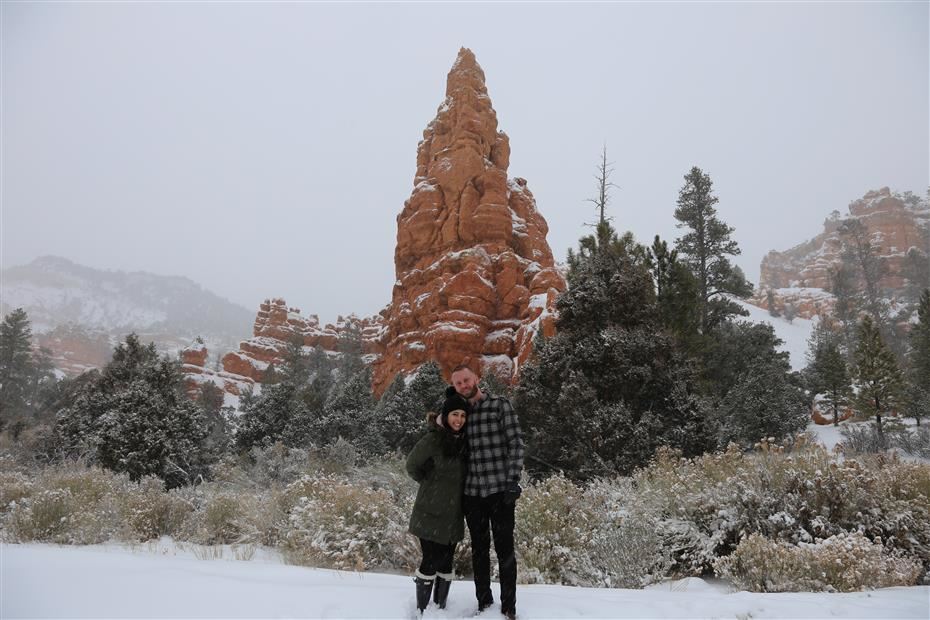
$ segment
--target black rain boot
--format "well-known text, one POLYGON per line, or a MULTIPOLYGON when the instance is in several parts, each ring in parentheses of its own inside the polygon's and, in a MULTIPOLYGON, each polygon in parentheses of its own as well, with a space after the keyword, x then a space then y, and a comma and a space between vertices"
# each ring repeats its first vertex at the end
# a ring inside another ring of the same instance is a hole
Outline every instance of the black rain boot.
POLYGON ((433 579, 424 579, 420 577, 415 577, 414 581, 416 585, 416 590, 417 608, 421 614, 424 612, 430 601, 433 587, 433 579))
POLYGON ((434 601, 441 610, 445 608, 451 584, 451 580, 447 579, 443 576, 437 574, 434 593, 434 601))

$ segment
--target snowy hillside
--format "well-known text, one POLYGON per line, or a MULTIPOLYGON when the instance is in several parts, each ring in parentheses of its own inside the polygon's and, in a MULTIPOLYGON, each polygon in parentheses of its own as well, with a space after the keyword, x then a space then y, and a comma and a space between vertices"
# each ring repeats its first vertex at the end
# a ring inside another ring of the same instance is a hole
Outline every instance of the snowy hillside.
POLYGON ((757 323, 766 323, 772 326, 777 337, 785 342, 777 349, 789 353, 792 370, 799 371, 807 365, 806 355, 807 349, 807 342, 816 324, 816 319, 812 320, 804 319, 799 317, 790 322, 783 317, 772 317, 768 311, 734 298, 730 299, 749 312, 749 317, 737 317, 738 320, 745 320, 757 323))
MULTIPOLYGON (((2 545, 0 618, 274 618, 416 618, 411 578, 407 576, 314 569, 283 565, 273 556, 257 554, 251 561, 237 561, 227 547, 224 559, 211 559, 211 548, 192 548, 184 552, 168 539, 139 547, 135 553, 124 547, 60 547, 45 545, 2 545)), ((838 594, 792 593, 764 594, 731 591, 725 585, 692 578, 640 590, 600 589, 548 585, 518 586, 518 617, 524 620, 558 618, 930 618, 930 587, 924 586, 838 594)), ((446 611, 428 607, 423 618, 472 618, 476 610, 472 582, 460 579, 453 584, 446 611)), ((491 609, 480 616, 491 620, 501 617, 491 609)))
POLYGON ((59 325, 74 323, 88 328, 107 331, 167 331, 239 338, 249 335, 254 313, 205 290, 188 278, 163 276, 142 272, 103 271, 82 266, 60 257, 45 256, 37 259, 27 265, 3 268, 0 289, 2 314, 23 306, 31 320, 34 332, 46 332, 59 325))

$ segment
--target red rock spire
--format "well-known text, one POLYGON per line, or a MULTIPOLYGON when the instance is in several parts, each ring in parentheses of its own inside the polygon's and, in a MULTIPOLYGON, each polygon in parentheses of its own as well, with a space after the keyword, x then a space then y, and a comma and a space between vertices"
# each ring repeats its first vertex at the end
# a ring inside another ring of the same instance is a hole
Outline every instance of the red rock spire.
POLYGON ((385 389, 397 372, 409 373, 431 358, 439 362, 445 372, 466 360, 509 381, 529 354, 533 336, 539 328, 551 334, 554 328, 553 304, 556 295, 565 289, 565 281, 556 269, 546 238, 548 227, 523 179, 507 180, 510 151, 508 135, 498 130, 497 117, 487 92, 484 73, 471 51, 462 47, 449 74, 445 98, 418 145, 414 189, 399 215, 395 256, 396 281, 390 306, 386 309, 381 358, 375 362, 374 383, 378 394, 385 389))

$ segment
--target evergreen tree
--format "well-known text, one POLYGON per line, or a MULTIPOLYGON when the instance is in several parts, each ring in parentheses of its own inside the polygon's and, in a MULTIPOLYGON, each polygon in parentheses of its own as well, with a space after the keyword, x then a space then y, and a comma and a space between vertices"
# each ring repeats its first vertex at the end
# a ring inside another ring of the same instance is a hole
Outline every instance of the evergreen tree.
POLYGON ((688 267, 678 259, 678 250, 669 250, 668 244, 657 235, 649 251, 647 263, 652 273, 661 324, 674 334, 685 351, 693 351, 697 346, 700 323, 697 284, 688 267))
POLYGON ((847 357, 851 362, 855 348, 855 335, 859 312, 859 306, 855 289, 853 272, 843 261, 832 266, 828 272, 831 291, 836 300, 833 311, 834 315, 841 325, 843 337, 843 349, 847 357))
POLYGON ((377 406, 375 418, 383 432, 384 443, 387 450, 394 450, 406 454, 423 435, 427 428, 425 421, 426 412, 439 410, 444 398, 444 392, 448 384, 442 377, 439 367, 432 361, 418 368, 415 376, 407 384, 399 374, 382 396, 377 406))
POLYGON ((741 376, 749 366, 758 361, 763 361, 769 366, 781 368, 784 374, 790 373, 789 353, 777 351, 783 343, 775 334, 774 330, 769 324, 741 321, 727 321, 715 327, 706 337, 700 355, 701 377, 704 392, 717 404, 739 383, 741 376))
POLYGON ((909 358, 909 366, 906 406, 907 414, 915 419, 919 427, 921 418, 930 414, 930 288, 924 290, 919 299, 917 311, 918 321, 912 328, 910 333, 911 347, 909 358))
POLYGON ((710 177, 696 166, 685 177, 685 183, 679 193, 678 204, 674 214, 680 228, 686 228, 690 231, 676 240, 676 248, 686 260, 697 280, 702 331, 706 331, 729 316, 745 314, 739 307, 721 295, 728 294, 744 298, 751 294, 752 287, 733 266, 727 257, 740 254, 740 250, 735 240, 729 238, 734 229, 718 219, 714 206, 719 200, 712 192, 713 186, 710 177))
POLYGON ((776 306, 776 302, 774 292, 772 289, 768 289, 767 294, 767 306, 770 316, 775 317, 779 317, 781 314, 776 306))
POLYGON ((191 483, 206 474, 210 456, 205 449, 207 428, 203 413, 185 394, 183 378, 178 361, 158 357, 154 344, 142 345, 135 334, 131 334, 114 349, 113 358, 100 373, 94 373, 83 384, 72 402, 58 412, 56 429, 68 453, 86 456, 90 461, 115 471, 126 472, 133 481, 147 475, 158 475, 169 488, 191 483))
POLYGON ((371 368, 362 367, 344 382, 337 385, 329 395, 322 413, 315 421, 312 432, 314 440, 320 445, 334 445, 340 438, 351 443, 364 454, 370 456, 382 454, 384 450, 382 420, 375 415, 375 404, 371 390, 371 368))
POLYGON ((28 413, 32 379, 34 372, 31 342, 31 326, 26 312, 20 307, 4 317, 0 327, 0 430, 28 413))
POLYGON ((879 436, 883 438, 882 414, 894 409, 898 402, 899 392, 902 386, 902 378, 894 355, 883 342, 880 332, 870 316, 866 315, 860 324, 857 336, 858 343, 855 356, 856 362, 856 378, 859 389, 858 402, 860 409, 867 414, 875 417, 876 425, 879 436))
POLYGON ((809 418, 807 404, 802 390, 790 378, 784 367, 771 359, 762 358, 751 362, 741 374, 735 386, 726 394, 717 413, 722 447, 732 442, 745 446, 751 446, 764 438, 782 439, 805 428, 809 418))
POLYGON ((840 349, 841 335, 836 332, 833 322, 828 317, 823 317, 814 329, 809 342, 808 357, 808 373, 810 386, 814 395, 821 394, 823 403, 832 410, 834 425, 839 423, 839 408, 849 404, 852 392, 850 375, 845 358, 840 349))
POLYGON ((529 459, 547 469, 559 469, 572 477, 584 479, 621 472, 625 474, 646 463, 660 444, 680 448, 687 454, 698 454, 707 447, 710 436, 705 424, 703 402, 691 393, 691 369, 659 322, 655 291, 645 249, 636 245, 629 234, 619 238, 608 224, 598 225, 597 234, 581 239, 578 253, 569 252, 569 289, 556 301, 559 315, 555 337, 537 341, 534 357, 523 367, 515 399, 527 437, 529 459))

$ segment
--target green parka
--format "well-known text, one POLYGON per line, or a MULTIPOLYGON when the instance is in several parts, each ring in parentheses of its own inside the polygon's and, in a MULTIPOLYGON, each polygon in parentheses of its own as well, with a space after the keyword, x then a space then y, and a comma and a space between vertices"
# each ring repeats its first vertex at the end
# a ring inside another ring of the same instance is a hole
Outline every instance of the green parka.
POLYGON ((464 431, 454 435, 449 429, 437 426, 434 417, 429 417, 429 432, 417 442, 407 457, 406 468, 410 477, 420 483, 410 521, 409 531, 417 537, 447 545, 462 541, 464 533, 462 501, 465 473, 465 449, 466 443, 464 431))

